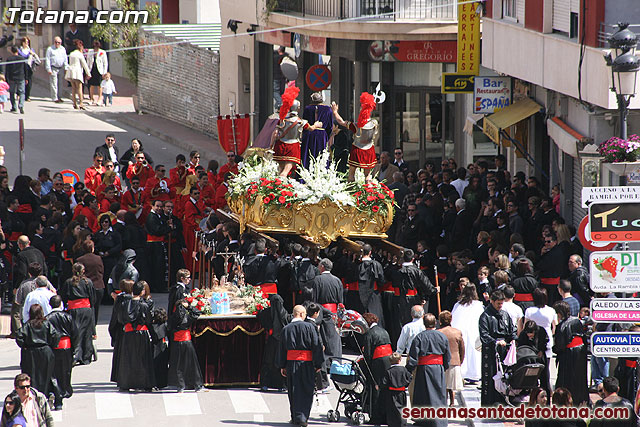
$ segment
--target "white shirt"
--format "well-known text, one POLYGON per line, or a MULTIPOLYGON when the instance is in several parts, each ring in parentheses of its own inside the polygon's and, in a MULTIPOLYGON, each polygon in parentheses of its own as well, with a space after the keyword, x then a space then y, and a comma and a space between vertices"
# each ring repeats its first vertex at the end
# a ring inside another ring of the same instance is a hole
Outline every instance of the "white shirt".
POLYGON ((112 94, 117 91, 116 90, 113 80, 109 79, 110 80, 104 80, 103 79, 100 85, 102 89, 103 94, 112 94))
POLYGON ((517 327, 519 321, 524 315, 522 308, 517 305, 511 301, 505 301, 503 304, 502 310, 508 313, 512 320, 513 325, 517 327))
POLYGON ((26 323, 29 319, 29 310, 33 304, 38 304, 42 307, 45 318, 51 311, 51 307, 49 303, 50 298, 57 294, 50 291, 45 287, 38 287, 27 295, 23 308, 23 323, 26 323))
POLYGON ((452 180, 451 185, 455 188, 458 193, 460 197, 462 197, 464 190, 468 185, 468 181, 459 179, 457 179, 453 181, 452 180))
POLYGON ((544 328, 547 333, 549 340, 547 347, 547 357, 551 358, 552 354, 551 349, 553 345, 553 335, 551 326, 554 321, 557 323, 557 315, 555 311, 552 307, 546 306, 539 308, 534 306, 526 309, 524 316, 526 320, 532 320, 539 326, 544 328))
POLYGON ((401 353, 407 353, 409 349, 414 338, 420 333, 426 330, 424 323, 422 318, 417 318, 402 327, 401 333, 397 343, 397 352, 401 353))
POLYGON ((52 67, 56 68, 60 68, 64 67, 68 65, 68 57, 65 48, 61 46, 56 48, 55 46, 51 46, 47 48, 46 54, 45 67, 46 71, 50 72, 52 67))

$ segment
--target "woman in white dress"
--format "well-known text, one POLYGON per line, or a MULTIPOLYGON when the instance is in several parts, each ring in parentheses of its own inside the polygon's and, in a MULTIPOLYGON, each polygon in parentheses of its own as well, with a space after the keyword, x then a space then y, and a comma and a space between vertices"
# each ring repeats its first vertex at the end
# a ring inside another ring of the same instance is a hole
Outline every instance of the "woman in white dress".
POLYGON ((451 326, 461 331, 463 336, 465 348, 465 356, 461 368, 462 377, 466 380, 473 382, 479 381, 481 377, 481 352, 476 349, 476 342, 479 337, 479 319, 484 310, 484 306, 482 302, 478 300, 476 288, 473 283, 467 283, 463 288, 458 301, 454 306, 452 312, 452 319, 451 326))
POLYGON ((69 67, 65 74, 65 79, 71 82, 72 90, 72 98, 74 109, 79 109, 84 110, 83 101, 83 92, 82 87, 85 80, 91 75, 91 71, 88 66, 84 56, 84 46, 82 41, 77 39, 73 41, 76 48, 68 57, 69 67), (79 101, 75 98, 78 97, 79 101))

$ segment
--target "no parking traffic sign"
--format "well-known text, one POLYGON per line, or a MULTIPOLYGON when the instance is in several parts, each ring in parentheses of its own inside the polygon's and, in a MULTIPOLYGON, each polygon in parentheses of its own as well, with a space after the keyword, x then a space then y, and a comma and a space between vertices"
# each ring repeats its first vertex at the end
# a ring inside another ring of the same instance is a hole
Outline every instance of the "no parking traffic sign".
POLYGON ((309 88, 315 92, 320 91, 327 89, 330 85, 332 80, 332 75, 328 65, 318 64, 309 68, 309 69, 306 75, 306 83, 309 88))

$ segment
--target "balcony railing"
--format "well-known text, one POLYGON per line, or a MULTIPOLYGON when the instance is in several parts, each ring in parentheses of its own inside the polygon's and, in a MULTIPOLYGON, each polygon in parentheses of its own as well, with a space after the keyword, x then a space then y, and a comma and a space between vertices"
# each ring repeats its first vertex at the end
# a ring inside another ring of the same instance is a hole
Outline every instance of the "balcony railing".
POLYGON ((365 20, 409 20, 413 19, 424 20, 434 20, 455 21, 457 17, 456 1, 448 0, 279 0, 273 12, 278 12, 303 16, 338 19, 358 18, 362 17, 365 20))

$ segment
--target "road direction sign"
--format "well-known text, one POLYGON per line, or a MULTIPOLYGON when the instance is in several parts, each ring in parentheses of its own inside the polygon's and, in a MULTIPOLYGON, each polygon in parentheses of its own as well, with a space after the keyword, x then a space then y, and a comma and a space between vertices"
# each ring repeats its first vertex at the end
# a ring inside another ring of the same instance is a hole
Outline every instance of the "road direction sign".
POLYGON ((321 91, 326 89, 330 86, 332 79, 332 74, 328 66, 323 64, 317 64, 310 67, 306 75, 306 81, 307 85, 311 90, 316 91, 321 91))
POLYGON ((581 201, 583 208, 587 208, 593 203, 640 203, 640 186, 614 186, 610 187, 583 187, 581 201))
POLYGON ((592 319, 596 322, 611 323, 640 323, 640 299, 634 298, 596 298, 591 301, 590 306, 592 319))
POLYGON ((620 332, 594 332, 591 337, 592 353, 594 356, 607 357, 636 357, 640 356, 640 333, 620 332))
POLYGON ((613 292, 630 293, 640 291, 640 251, 608 251, 606 252, 592 252, 590 255, 590 287, 595 292, 613 292))
POLYGON ((595 242, 591 240, 591 237, 589 223, 589 218, 587 214, 580 223, 577 235, 584 248, 592 252, 595 251, 605 251, 613 249, 616 245, 616 243, 604 242, 595 242))

